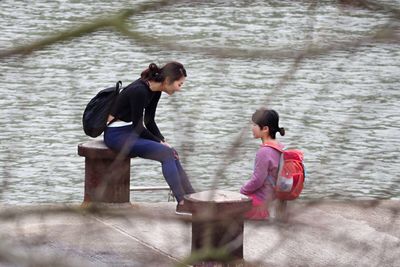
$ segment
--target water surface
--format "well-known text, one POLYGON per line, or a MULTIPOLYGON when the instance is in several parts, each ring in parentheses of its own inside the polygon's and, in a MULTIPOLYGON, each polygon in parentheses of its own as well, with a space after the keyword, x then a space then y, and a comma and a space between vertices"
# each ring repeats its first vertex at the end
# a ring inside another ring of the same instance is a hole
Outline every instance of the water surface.
MULTIPOLYGON (((130 26, 159 39, 194 48, 183 51, 162 49, 155 44, 144 45, 107 29, 69 41, 54 45, 23 58, 8 58, 0 61, 0 106, 2 116, 0 138, 0 201, 7 203, 82 202, 84 169, 83 159, 77 155, 77 144, 89 139, 81 130, 81 118, 84 107, 96 92, 121 80, 125 85, 137 78, 140 72, 151 62, 162 64, 170 60, 178 60, 186 65, 188 78, 183 91, 170 97, 162 95, 157 112, 157 121, 164 136, 180 153, 185 167, 197 189, 209 189, 216 177, 218 188, 236 191, 250 177, 259 140, 252 139, 248 122, 256 108, 266 105, 277 110, 281 116, 281 126, 286 128, 286 136, 278 138, 289 147, 301 148, 305 153, 308 176, 303 198, 400 198, 399 182, 400 164, 399 155, 400 127, 400 47, 398 43, 371 43, 349 50, 332 51, 323 55, 302 59, 291 80, 279 87, 280 78, 293 66, 293 58, 261 56, 246 57, 241 54, 221 57, 199 51, 200 48, 248 49, 252 51, 299 51, 312 42, 317 45, 339 44, 360 38, 385 25, 392 16, 386 12, 341 8, 333 1, 325 1, 310 11, 308 1, 217 1, 210 3, 184 1, 133 17, 129 21, 130 26), (243 129, 247 129, 233 156, 229 151, 243 129), (218 171, 227 165, 222 174, 218 171)), ((0 1, 0 50, 10 48, 89 21, 93 18, 135 6, 133 1, 97 1, 95 5, 81 1, 36 1, 28 5, 7 0, 0 1)), ((135 158, 132 162, 132 185, 165 185, 159 163, 135 158)), ((167 192, 132 194, 133 201, 162 201, 167 199, 167 192)), ((391 24, 398 28, 398 22, 391 24)))

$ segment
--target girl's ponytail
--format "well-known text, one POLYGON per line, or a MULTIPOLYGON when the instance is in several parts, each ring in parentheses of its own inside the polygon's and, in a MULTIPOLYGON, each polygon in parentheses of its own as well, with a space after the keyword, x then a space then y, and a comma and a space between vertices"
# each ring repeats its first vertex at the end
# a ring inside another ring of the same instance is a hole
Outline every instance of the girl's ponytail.
POLYGON ((280 127, 278 131, 279 131, 280 135, 283 136, 285 135, 285 128, 281 127, 280 127))

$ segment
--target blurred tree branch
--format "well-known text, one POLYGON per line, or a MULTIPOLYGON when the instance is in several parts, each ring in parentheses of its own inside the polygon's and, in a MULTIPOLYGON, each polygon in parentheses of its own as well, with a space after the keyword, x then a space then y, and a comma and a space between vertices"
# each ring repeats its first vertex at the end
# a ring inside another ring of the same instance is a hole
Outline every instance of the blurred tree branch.
POLYGON ((388 4, 377 1, 361 0, 338 0, 339 4, 343 7, 354 7, 367 9, 373 11, 390 12, 395 18, 399 19, 400 17, 400 9, 399 9, 392 5, 388 5, 388 4))
POLYGON ((57 33, 52 34, 48 37, 32 42, 28 44, 9 49, 4 51, 0 51, 0 59, 7 58, 13 56, 28 55, 35 51, 43 49, 51 45, 73 39, 79 37, 107 28, 117 27, 128 18, 134 15, 151 10, 156 10, 162 7, 176 2, 177 1, 166 0, 161 1, 149 1, 140 5, 134 9, 126 9, 116 13, 109 18, 101 17, 80 26, 76 26, 57 33))
MULTIPOLYGON (((89 23, 60 32, 26 45, 8 49, 4 51, 0 51, 0 59, 21 55, 28 55, 33 52, 54 44, 70 40, 79 37, 107 28, 115 29, 119 33, 144 45, 150 45, 162 48, 195 53, 200 53, 213 56, 217 58, 225 58, 236 59, 240 58, 251 59, 258 59, 263 58, 276 59, 295 58, 299 57, 310 58, 331 53, 338 51, 348 51, 366 44, 387 42, 400 43, 400 36, 398 33, 398 28, 389 23, 376 30, 370 35, 361 37, 357 39, 337 44, 333 44, 322 46, 318 46, 315 44, 309 44, 307 48, 302 50, 284 49, 275 50, 257 49, 226 48, 210 47, 198 47, 194 46, 180 45, 175 42, 164 41, 154 37, 140 33, 131 29, 127 23, 127 19, 134 15, 166 6, 177 2, 164 0, 166 1, 150 2, 139 6, 135 9, 128 9, 120 11, 109 18, 99 18, 89 23)), ((361 2, 367 2, 371 5, 373 3, 381 9, 387 10, 396 15, 396 19, 400 18, 400 11, 371 1, 360 1, 361 2)), ((314 1, 311 6, 315 6, 314 1)))
MULTIPOLYGON (((248 60, 255 59, 292 59, 293 61, 286 72, 279 80, 274 88, 274 92, 281 90, 293 77, 304 59, 313 58, 341 51, 350 51, 364 45, 383 43, 389 43, 396 44, 400 43, 399 29, 396 25, 400 19, 400 10, 392 6, 375 1, 359 0, 338 0, 342 7, 352 7, 363 8, 373 11, 387 12, 391 14, 392 20, 375 30, 370 34, 344 42, 325 45, 318 45, 313 42, 312 36, 308 36, 307 43, 304 49, 295 50, 283 49, 276 50, 206 47, 200 47, 181 45, 175 42, 162 40, 134 30, 128 19, 141 13, 160 9, 177 3, 177 1, 165 1, 150 1, 140 5, 134 9, 128 9, 122 10, 108 18, 101 17, 83 25, 75 27, 53 34, 48 37, 34 41, 26 45, 8 49, 0 52, 0 61, 15 56, 26 56, 55 44, 67 41, 93 33, 97 31, 107 29, 116 31, 123 36, 143 45, 155 46, 160 48, 214 56, 215 58, 244 59, 248 60)), ((25 216, 41 214, 60 214, 65 213, 95 216, 127 216, 114 210, 99 206, 92 206, 84 209, 65 206, 55 208, 43 207, 39 209, 4 210, 0 211, 0 219, 4 221, 18 220, 25 216)), ((242 144, 248 125, 245 125, 227 150, 225 160, 217 171, 213 181, 212 188, 216 188, 219 180, 225 176, 224 172, 237 155, 237 148, 242 144)), ((194 262, 211 254, 220 256, 222 261, 225 256, 224 251, 204 251, 198 254, 193 254, 185 263, 194 262)), ((151 214, 146 211, 135 210, 134 216, 158 220, 160 216, 151 214)), ((15 260, 14 253, 0 246, 0 258, 10 257, 11 263, 15 260)), ((315 14, 316 5, 322 5, 317 1, 311 1, 309 8, 310 17, 315 14)), ((162 220, 177 220, 176 216, 163 216, 162 220)), ((392 221, 398 218, 399 211, 394 209, 392 221)), ((346 124, 337 131, 339 135, 344 131, 346 124)), ((9 175, 8 171, 4 169, 4 174, 9 175)), ((368 208, 374 208, 373 202, 368 208)), ((47 261, 42 265, 51 265, 47 261)), ((311 20, 309 28, 313 29, 311 20)), ((22 257, 23 262, 29 260, 22 257)), ((265 103, 271 102, 266 98, 265 103)))

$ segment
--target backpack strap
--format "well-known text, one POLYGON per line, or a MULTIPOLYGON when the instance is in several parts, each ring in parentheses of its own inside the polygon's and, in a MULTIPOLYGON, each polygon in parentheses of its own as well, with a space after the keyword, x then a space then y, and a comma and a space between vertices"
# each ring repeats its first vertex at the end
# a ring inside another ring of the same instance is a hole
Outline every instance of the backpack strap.
MULTIPOLYGON (((275 149, 276 150, 280 152, 280 160, 278 166, 278 178, 282 170, 284 161, 283 149, 279 147, 276 143, 268 142, 266 144, 265 142, 262 146, 266 147, 270 147, 275 149)), ((267 178, 271 184, 275 187, 276 187, 276 183, 273 180, 272 176, 268 175, 267 178)))
POLYGON ((274 188, 276 187, 276 184, 273 179, 271 175, 269 175, 268 174, 267 179, 274 188))
MULTIPOLYGON (((122 88, 122 82, 120 81, 119 80, 116 84, 115 91, 116 89, 117 94, 118 94, 125 88, 122 88)), ((113 118, 113 119, 106 123, 107 126, 113 123, 114 122, 120 120, 116 117, 113 118)), ((112 104, 113 105, 111 106, 115 106, 116 98, 115 98, 112 104)), ((114 108, 116 107, 112 107, 114 108)))
POLYGON ((118 92, 118 93, 123 90, 121 90, 122 84, 122 82, 120 81, 119 80, 116 84, 116 89, 118 92))

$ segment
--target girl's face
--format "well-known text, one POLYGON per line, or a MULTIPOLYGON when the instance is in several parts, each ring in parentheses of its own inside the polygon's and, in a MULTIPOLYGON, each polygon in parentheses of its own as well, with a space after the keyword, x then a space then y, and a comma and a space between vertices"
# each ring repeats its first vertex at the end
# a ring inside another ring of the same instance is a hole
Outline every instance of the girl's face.
POLYGON ((253 122, 252 125, 252 129, 253 137, 256 139, 262 138, 268 135, 268 127, 266 126, 261 129, 260 126, 253 122))
POLYGON ((173 82, 174 83, 170 83, 168 77, 165 81, 164 89, 163 91, 170 95, 174 94, 176 91, 180 91, 181 87, 182 87, 184 82, 185 82, 185 78, 183 75, 182 78, 173 82))
POLYGON ((261 134, 262 134, 260 127, 260 126, 253 122, 252 125, 252 129, 253 137, 257 139, 260 138, 261 138, 261 134))

